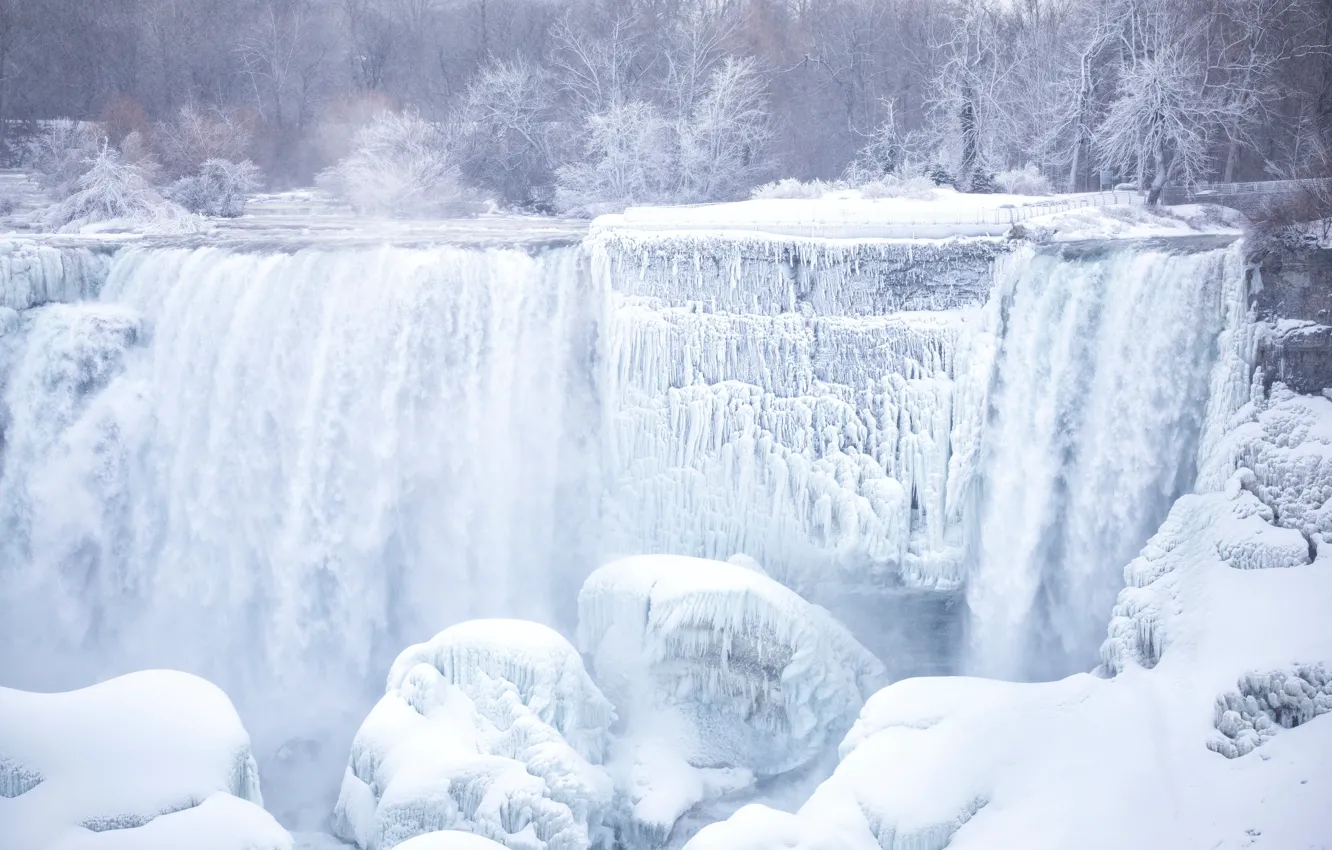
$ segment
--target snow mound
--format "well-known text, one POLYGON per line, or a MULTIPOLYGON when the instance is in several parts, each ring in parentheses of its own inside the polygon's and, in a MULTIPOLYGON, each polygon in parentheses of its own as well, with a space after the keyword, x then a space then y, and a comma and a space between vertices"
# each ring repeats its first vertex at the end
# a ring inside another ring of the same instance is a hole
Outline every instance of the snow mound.
POLYGON ((608 844, 612 786, 600 763, 607 748, 614 710, 587 674, 575 649, 559 634, 540 624, 515 620, 473 620, 448 628, 430 641, 407 648, 391 666, 386 693, 357 731, 334 815, 334 833, 366 850, 385 850, 416 836, 439 830, 458 829, 486 837, 516 850, 583 850, 608 844))
POLYGON ((469 833, 450 830, 445 830, 423 834, 398 845, 399 850, 499 850, 504 846, 481 836, 469 833))
POLYGON ((226 694, 206 681, 185 673, 161 670, 134 673, 77 691, 47 694, 0 688, 0 846, 22 848, 195 848, 223 850, 290 850, 293 840, 262 807, 257 768, 245 729, 226 694))
POLYGON ((699 802, 749 785, 756 776, 770 776, 799 768, 830 747, 853 720, 863 700, 882 680, 884 667, 826 612, 748 565, 665 555, 625 558, 597 569, 586 581, 579 595, 579 644, 592 658, 598 677, 626 718, 625 746, 616 760, 633 814, 633 828, 653 843, 662 840, 678 817, 699 802))

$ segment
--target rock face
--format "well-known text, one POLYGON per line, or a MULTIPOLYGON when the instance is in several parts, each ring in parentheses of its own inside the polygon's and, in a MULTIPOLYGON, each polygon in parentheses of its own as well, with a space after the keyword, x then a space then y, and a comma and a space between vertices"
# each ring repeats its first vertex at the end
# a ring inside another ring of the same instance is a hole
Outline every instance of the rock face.
POLYGON ((1332 249, 1292 248, 1267 253, 1257 267, 1261 288, 1254 286, 1253 304, 1259 316, 1272 323, 1272 330, 1259 341, 1258 360, 1266 386, 1279 380, 1298 393, 1315 394, 1332 385, 1332 249))

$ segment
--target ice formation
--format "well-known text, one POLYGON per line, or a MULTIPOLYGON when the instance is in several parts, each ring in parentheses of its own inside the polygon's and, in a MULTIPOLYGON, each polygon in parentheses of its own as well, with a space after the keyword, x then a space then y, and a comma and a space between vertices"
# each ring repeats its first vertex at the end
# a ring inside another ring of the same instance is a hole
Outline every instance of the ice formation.
POLYGON ((576 650, 554 630, 536 623, 516 620, 472 620, 448 628, 428 642, 410 647, 395 660, 388 677, 387 691, 357 732, 333 819, 334 833, 365 850, 387 850, 413 837, 438 830, 459 830, 483 836, 514 850, 583 850, 610 845, 613 785, 601 764, 607 750, 614 711, 585 671, 576 650))
POLYGON ((111 262, 110 252, 81 247, 63 248, 24 241, 0 242, 0 308, 21 310, 53 302, 70 302, 95 297, 107 277, 111 262))
POLYGON ((60 850, 174 850, 186 846, 203 850, 291 850, 292 839, 263 808, 256 762, 251 754, 249 737, 228 698, 216 686, 188 674, 171 671, 148 671, 122 676, 84 689, 65 693, 37 693, 0 688, 0 846, 60 850))
POLYGON ((1332 711, 1332 681, 1322 663, 1298 666, 1289 672, 1277 670, 1266 674, 1252 673, 1239 677, 1237 690, 1218 697, 1215 708, 1215 724, 1220 735, 1207 743, 1209 748, 1229 758, 1236 758, 1249 753, 1275 735, 1278 730, 1294 728, 1332 711))
POLYGON ((659 841, 679 816, 699 801, 747 785, 753 778, 781 774, 806 764, 830 747, 851 722, 865 697, 882 682, 883 666, 825 611, 755 570, 730 563, 679 556, 635 556, 600 567, 587 579, 579 596, 579 644, 593 660, 595 674, 624 715, 629 796, 638 830, 659 841))
POLYGON ((900 579, 929 588, 957 586, 962 555, 962 470, 955 459, 971 456, 979 427, 972 403, 988 377, 988 340, 973 339, 993 245, 812 244, 609 233, 591 239, 593 262, 618 290, 610 316, 608 360, 612 409, 607 527, 614 551, 664 551, 720 559, 742 550, 758 558, 779 579, 804 591, 821 584, 879 584, 900 579), (777 291, 771 277, 801 271, 781 300, 745 301, 777 291), (971 274, 972 286, 960 292, 917 278, 936 273, 955 282, 971 274), (945 275, 939 257, 952 258, 945 275))

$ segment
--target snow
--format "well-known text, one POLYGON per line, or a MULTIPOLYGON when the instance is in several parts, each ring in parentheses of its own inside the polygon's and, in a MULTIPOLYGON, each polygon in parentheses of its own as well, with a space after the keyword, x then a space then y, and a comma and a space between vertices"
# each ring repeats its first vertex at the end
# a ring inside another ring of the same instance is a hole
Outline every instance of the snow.
POLYGON ((746 786, 755 777, 773 776, 799 768, 827 749, 850 723, 862 701, 883 679, 883 666, 822 608, 809 604, 792 591, 750 567, 681 556, 636 556, 609 563, 589 575, 579 596, 579 645, 592 658, 595 674, 625 718, 623 760, 628 762, 629 795, 638 829, 660 839, 680 815, 702 800, 746 786))
POLYGON ((175 671, 155 670, 129 674, 73 692, 39 693, 0 688, 0 846, 101 850, 124 848, 174 850, 183 846, 208 850, 291 850, 292 839, 263 808, 257 769, 246 731, 225 693, 202 679, 175 671))
POLYGON ((601 763, 615 712, 588 676, 575 649, 556 632, 540 624, 514 620, 474 620, 450 627, 428 642, 405 649, 390 669, 386 693, 357 732, 333 818, 334 833, 365 850, 385 850, 431 830, 460 829, 490 838, 514 850, 580 850, 608 845, 613 786, 601 763))
POLYGON ((469 833, 450 830, 441 830, 420 835, 398 845, 400 850, 498 850, 504 846, 481 836, 469 833))
POLYGON ((1024 848, 1210 847, 1320 848, 1332 833, 1332 776, 1326 768, 1332 753, 1332 694, 1326 665, 1332 657, 1332 632, 1321 627, 1332 592, 1332 551, 1322 542, 1320 513, 1306 509, 1325 496, 1332 472, 1298 459, 1323 456, 1332 422, 1332 407, 1323 400, 1292 396, 1278 387, 1268 400, 1257 394, 1217 445, 1225 460, 1267 459, 1268 473, 1238 467, 1218 490, 1181 496, 1139 557, 1131 560, 1102 652, 1106 679, 1083 673, 1039 685, 966 678, 923 678, 900 681, 870 697, 841 746, 842 761, 831 776, 795 814, 750 805, 726 821, 707 827, 686 845, 689 850, 930 848, 1009 847, 1019 837, 1024 848), (1293 468, 1305 476, 1288 487, 1266 485, 1293 468))

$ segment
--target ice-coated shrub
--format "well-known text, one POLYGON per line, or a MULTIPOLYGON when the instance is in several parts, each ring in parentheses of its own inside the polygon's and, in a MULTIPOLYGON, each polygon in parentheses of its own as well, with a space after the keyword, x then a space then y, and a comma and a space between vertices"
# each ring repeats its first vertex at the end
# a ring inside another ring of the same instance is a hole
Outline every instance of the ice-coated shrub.
POLYGON ((162 196, 152 185, 142 167, 124 160, 118 151, 108 145, 103 145, 99 152, 89 160, 87 170, 77 179, 73 193, 52 207, 46 212, 45 223, 51 229, 76 229, 84 225, 115 220, 142 222, 181 218, 186 211, 162 196))
POLYGON ((26 164, 34 171, 40 185, 56 198, 61 198, 74 191, 76 182, 87 169, 89 161, 97 155, 102 139, 100 128, 88 122, 59 119, 50 122, 30 141, 26 155, 26 164))
POLYGON ((236 217, 242 215, 249 196, 261 185, 261 175, 259 169, 249 160, 234 162, 223 159, 210 159, 202 164, 197 173, 179 179, 167 191, 166 196, 191 212, 205 215, 225 217, 236 217))
POLYGON ((1001 172, 994 177, 995 182, 1003 193, 1023 195, 1047 195, 1055 192, 1049 180, 1034 164, 1029 163, 1019 169, 1014 169, 1001 172))
POLYGON ((751 199, 817 199, 841 187, 839 184, 816 179, 805 181, 793 178, 784 178, 755 187, 751 194, 751 199))
POLYGON ((893 174, 887 174, 877 180, 864 184, 860 188, 863 197, 870 199, 891 198, 930 199, 937 187, 933 180, 926 176, 903 177, 893 174))
POLYGON ((379 114, 356 133, 351 154, 318 176, 316 183, 363 213, 402 216, 455 212, 469 205, 473 200, 462 184, 458 165, 454 160, 450 136, 441 125, 426 120, 414 111, 395 112, 387 111, 379 114))

